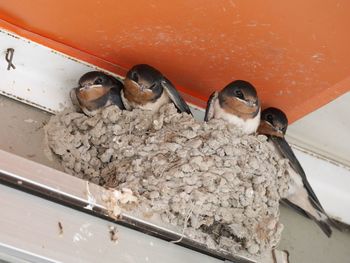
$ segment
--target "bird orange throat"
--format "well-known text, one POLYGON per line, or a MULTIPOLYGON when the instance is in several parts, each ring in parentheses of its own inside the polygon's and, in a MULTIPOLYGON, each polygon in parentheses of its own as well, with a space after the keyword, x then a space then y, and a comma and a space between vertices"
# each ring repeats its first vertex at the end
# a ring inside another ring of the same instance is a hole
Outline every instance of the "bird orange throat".
POLYGON ((128 101, 141 105, 145 105, 146 104, 154 99, 156 95, 150 90, 148 90, 142 91, 138 85, 134 82, 131 80, 126 78, 124 81, 124 86, 123 90, 124 96, 128 101))
POLYGON ((77 96, 80 101, 92 101, 97 99, 103 96, 109 92, 111 88, 95 87, 91 87, 93 88, 79 90, 77 93, 77 96))
POLYGON ((250 107, 245 104, 241 101, 235 98, 225 98, 222 104, 222 108, 227 112, 234 115, 239 117, 245 120, 253 118, 259 113, 259 110, 260 106, 258 105, 255 107, 250 107))
POLYGON ((259 134, 269 135, 283 138, 284 136, 284 134, 275 130, 274 128, 265 121, 261 121, 257 131, 258 135, 259 134))

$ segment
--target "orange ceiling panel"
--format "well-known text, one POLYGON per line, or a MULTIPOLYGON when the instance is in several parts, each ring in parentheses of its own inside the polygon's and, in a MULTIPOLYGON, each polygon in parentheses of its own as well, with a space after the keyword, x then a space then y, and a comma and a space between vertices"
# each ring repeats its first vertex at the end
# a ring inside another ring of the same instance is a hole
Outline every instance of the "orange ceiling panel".
POLYGON ((170 1, 152 0, 122 1, 102 0, 76 1, 66 0, 55 1, 39 0, 0 0, 0 26, 14 30, 20 28, 33 33, 26 36, 81 59, 94 60, 103 67, 110 63, 119 65, 123 71, 137 63, 148 63, 158 68, 175 83, 200 99, 206 100, 213 90, 220 89, 231 80, 238 79, 248 80, 256 86, 264 106, 277 106, 286 111, 291 121, 295 120, 327 103, 350 89, 350 1, 346 0, 298 0, 290 1, 268 0, 214 0, 188 0, 170 1))

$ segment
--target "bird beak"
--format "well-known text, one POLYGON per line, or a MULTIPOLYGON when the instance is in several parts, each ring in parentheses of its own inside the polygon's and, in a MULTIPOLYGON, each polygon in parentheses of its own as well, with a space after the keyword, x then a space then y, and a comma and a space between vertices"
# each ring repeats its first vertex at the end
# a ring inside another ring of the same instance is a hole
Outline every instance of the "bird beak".
POLYGON ((278 128, 273 126, 272 124, 265 120, 262 120, 259 127, 259 131, 258 132, 262 134, 266 134, 275 136, 282 137, 284 136, 284 134, 282 130, 278 128))
POLYGON ((83 86, 81 86, 77 88, 77 90, 82 91, 86 90, 90 87, 86 85, 83 86))
POLYGON ((247 103, 249 107, 257 107, 259 103, 258 100, 252 101, 253 100, 249 100, 247 103))
POLYGON ((145 86, 143 84, 139 84, 140 88, 142 92, 145 90, 145 86))
POLYGON ((103 87, 103 86, 99 84, 97 85, 85 85, 78 88, 80 92, 81 91, 82 91, 90 89, 99 88, 103 87))
POLYGON ((274 127, 271 125, 273 128, 277 133, 282 135, 283 136, 284 136, 284 132, 283 132, 282 128, 276 127, 274 127))

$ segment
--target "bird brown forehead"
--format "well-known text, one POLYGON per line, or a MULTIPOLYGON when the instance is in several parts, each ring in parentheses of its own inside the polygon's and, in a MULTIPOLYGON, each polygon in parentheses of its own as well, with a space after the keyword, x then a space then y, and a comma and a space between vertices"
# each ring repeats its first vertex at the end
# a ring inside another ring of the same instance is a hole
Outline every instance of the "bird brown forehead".
POLYGON ((93 87, 93 88, 79 90, 77 93, 77 96, 80 101, 86 101, 86 102, 98 99, 106 94, 110 91, 110 88, 97 87, 93 87))
POLYGON ((280 133, 273 129, 274 128, 265 121, 261 121, 257 131, 259 134, 270 135, 279 137, 283 138, 283 134, 280 133))
POLYGON ((259 110, 259 104, 255 107, 250 107, 246 105, 246 104, 235 97, 231 97, 225 96, 220 103, 222 108, 228 113, 235 115, 245 120, 252 118, 253 118, 258 114, 259 110))
POLYGON ((127 100, 141 105, 147 104, 147 103, 152 101, 156 98, 156 94, 154 94, 151 90, 147 90, 141 91, 140 87, 135 83, 129 79, 125 79, 124 84, 124 95, 127 100))

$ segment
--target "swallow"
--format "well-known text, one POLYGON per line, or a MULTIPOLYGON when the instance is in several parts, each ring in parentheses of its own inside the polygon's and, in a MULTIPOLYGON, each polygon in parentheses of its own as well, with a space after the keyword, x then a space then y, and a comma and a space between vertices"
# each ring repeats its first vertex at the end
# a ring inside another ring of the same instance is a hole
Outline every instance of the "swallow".
POLYGON ((266 135, 269 141, 274 147, 279 156, 289 160, 289 165, 288 172, 291 177, 291 185, 290 183, 286 199, 283 199, 282 202, 295 209, 303 215, 315 221, 325 234, 330 237, 332 233, 331 225, 331 221, 329 217, 326 213, 308 181, 305 173, 302 167, 285 138, 288 125, 288 119, 284 112, 276 108, 270 108, 264 109, 261 115, 261 123, 258 129, 258 133, 266 135))
POLYGON ((207 105, 204 119, 205 123, 211 119, 222 119, 242 129, 245 134, 251 134, 256 132, 260 122, 260 114, 261 110, 259 101, 256 90, 253 85, 246 81, 241 80, 237 80, 230 83, 224 88, 220 92, 216 91, 211 95, 207 103, 207 105))
POLYGON ((187 113, 192 115, 189 107, 171 82, 158 70, 145 64, 134 65, 128 72, 124 81, 124 86, 121 94, 122 100, 127 110, 131 110, 137 108, 149 110, 156 113, 162 105, 170 102, 174 103, 178 111, 187 113))
POLYGON ((102 72, 96 71, 90 71, 92 72, 85 73, 79 80, 78 84, 79 86, 71 90, 70 95, 73 105, 84 112, 85 114, 89 116, 93 115, 94 111, 101 108, 111 105, 117 105, 121 110, 125 109, 121 99, 121 92, 123 84, 115 78, 102 72))

